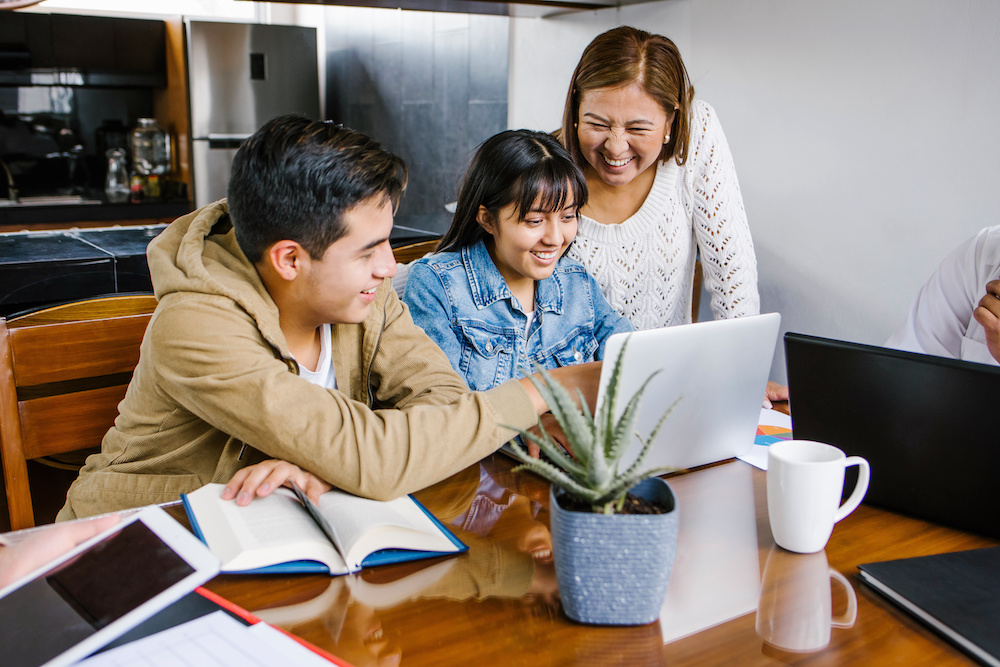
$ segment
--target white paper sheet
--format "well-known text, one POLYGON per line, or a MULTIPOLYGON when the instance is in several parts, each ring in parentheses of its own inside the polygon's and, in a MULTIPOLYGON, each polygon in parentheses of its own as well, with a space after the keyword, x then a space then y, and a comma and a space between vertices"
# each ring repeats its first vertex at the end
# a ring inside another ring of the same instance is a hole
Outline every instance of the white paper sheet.
POLYGON ((76 664, 82 667, 187 667, 193 665, 200 667, 273 667, 277 665, 294 665, 304 667, 328 667, 331 663, 266 623, 247 626, 220 610, 202 617, 93 656, 76 664))
MULTIPOLYGON (((761 426, 770 426, 790 430, 792 427, 792 421, 790 416, 776 410, 766 408, 762 408, 758 424, 761 426)), ((754 444, 751 450, 738 458, 762 470, 767 470, 768 452, 768 445, 754 444)))

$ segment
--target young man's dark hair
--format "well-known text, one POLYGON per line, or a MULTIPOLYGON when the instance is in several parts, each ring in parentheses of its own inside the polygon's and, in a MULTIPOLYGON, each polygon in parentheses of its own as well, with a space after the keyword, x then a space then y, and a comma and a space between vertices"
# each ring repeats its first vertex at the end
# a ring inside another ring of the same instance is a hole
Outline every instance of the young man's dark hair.
POLYGON ((227 197, 238 243, 250 262, 258 263, 266 249, 279 240, 288 239, 296 241, 315 259, 321 258, 328 247, 346 233, 342 213, 377 194, 382 194, 397 207, 407 182, 407 169, 402 159, 386 151, 374 140, 366 135, 330 122, 319 122, 296 116, 281 116, 270 121, 244 143, 234 158, 227 197))

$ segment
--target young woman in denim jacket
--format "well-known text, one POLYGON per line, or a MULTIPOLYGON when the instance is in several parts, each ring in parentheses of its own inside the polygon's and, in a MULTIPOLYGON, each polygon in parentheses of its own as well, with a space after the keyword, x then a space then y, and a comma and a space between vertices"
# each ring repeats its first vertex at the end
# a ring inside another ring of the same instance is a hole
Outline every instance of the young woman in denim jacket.
POLYGON ((439 244, 437 253, 416 262, 410 269, 403 298, 413 318, 443 350, 472 390, 486 390, 514 377, 531 375, 534 364, 549 368, 602 359, 605 343, 610 334, 632 330, 632 324, 612 308, 582 264, 563 256, 576 235, 578 210, 586 203, 588 192, 584 176, 560 143, 548 134, 524 130, 505 131, 487 140, 477 152, 461 186, 453 223, 439 244))

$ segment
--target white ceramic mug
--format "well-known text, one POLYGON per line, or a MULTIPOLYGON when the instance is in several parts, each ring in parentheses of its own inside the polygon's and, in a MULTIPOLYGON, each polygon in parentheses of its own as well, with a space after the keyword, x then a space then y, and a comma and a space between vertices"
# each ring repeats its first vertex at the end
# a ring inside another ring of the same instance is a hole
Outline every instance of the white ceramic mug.
POLYGON ((853 587, 842 574, 830 568, 824 551, 811 554, 795 554, 773 546, 765 563, 755 627, 759 636, 770 645, 782 650, 803 653, 818 651, 826 647, 831 640, 831 627, 848 628, 854 625, 857 615, 857 598, 853 587), (846 609, 835 618, 832 614, 832 582, 838 583, 843 587, 846 598, 846 609))
POLYGON ((833 526, 856 509, 866 493, 870 477, 869 463, 864 458, 856 456, 846 457, 843 451, 831 445, 807 440, 791 440, 774 443, 769 448, 767 483, 768 511, 773 538, 778 545, 790 551, 801 553, 812 553, 824 549, 832 533, 833 526), (840 504, 846 466, 859 465, 859 476, 854 490, 844 504, 840 504))

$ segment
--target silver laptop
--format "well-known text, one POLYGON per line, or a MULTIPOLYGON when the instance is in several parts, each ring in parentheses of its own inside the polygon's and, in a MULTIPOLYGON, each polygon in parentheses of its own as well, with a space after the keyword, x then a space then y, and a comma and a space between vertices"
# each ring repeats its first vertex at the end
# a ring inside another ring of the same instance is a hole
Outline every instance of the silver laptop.
MULTIPOLYGON (((620 351, 627 338, 616 411, 620 414, 631 397, 652 373, 660 371, 647 387, 641 402, 635 430, 644 438, 648 437, 663 413, 677 398, 682 399, 659 431, 645 467, 664 466, 686 469, 746 454, 753 445, 780 324, 780 314, 770 313, 755 316, 690 324, 615 335, 608 339, 597 401, 600 406, 620 351)), ((630 465, 642 447, 636 438, 623 460, 623 465, 630 465)))

